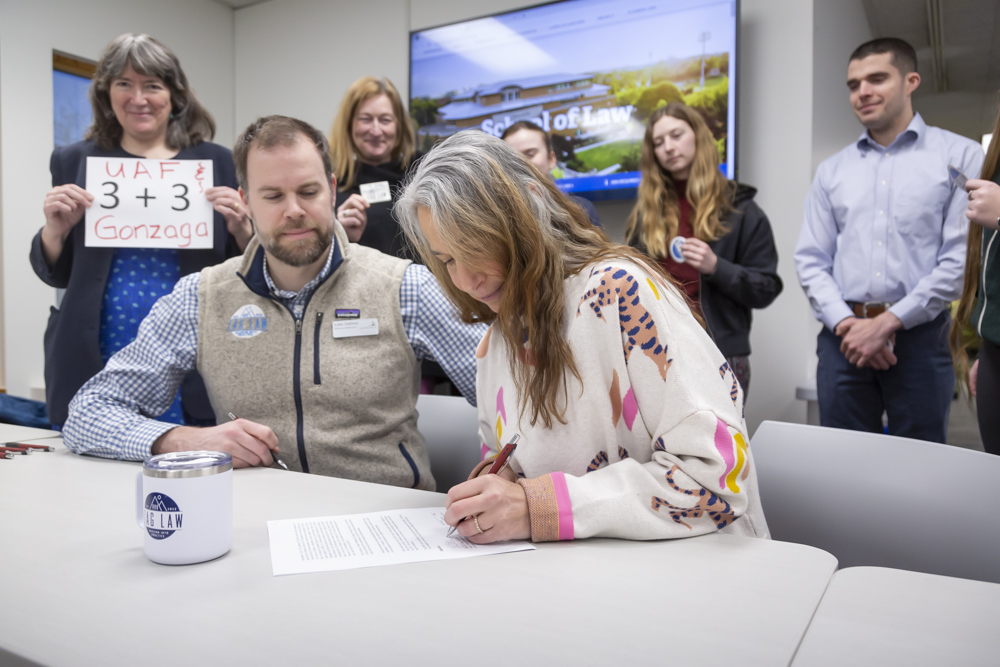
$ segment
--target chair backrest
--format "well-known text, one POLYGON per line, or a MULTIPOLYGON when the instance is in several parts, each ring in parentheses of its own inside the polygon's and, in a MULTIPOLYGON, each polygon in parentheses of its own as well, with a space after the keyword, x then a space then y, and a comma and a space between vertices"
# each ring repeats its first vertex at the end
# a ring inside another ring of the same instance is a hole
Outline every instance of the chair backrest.
POLYGON ((882 566, 1000 583, 1000 457, 961 448, 898 437, 765 420, 754 435, 750 447, 754 458, 763 508, 773 539, 810 545, 828 551, 838 558, 841 568, 856 566, 882 566))
POLYGON ((418 421, 416 426, 424 437, 438 491, 447 492, 452 486, 465 481, 472 469, 482 460, 478 434, 478 411, 463 398, 438 395, 421 394, 417 401, 418 421))

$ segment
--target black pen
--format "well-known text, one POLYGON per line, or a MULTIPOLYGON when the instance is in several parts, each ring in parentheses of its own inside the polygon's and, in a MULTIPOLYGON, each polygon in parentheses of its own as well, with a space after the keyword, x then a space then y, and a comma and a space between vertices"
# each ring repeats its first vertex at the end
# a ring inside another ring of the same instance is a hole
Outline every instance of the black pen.
MULTIPOLYGON (((271 454, 274 461, 276 463, 282 468, 287 471, 289 470, 287 466, 281 459, 278 455, 277 452, 272 450, 271 454)), ((228 415, 233 422, 239 418, 230 411, 228 415)))

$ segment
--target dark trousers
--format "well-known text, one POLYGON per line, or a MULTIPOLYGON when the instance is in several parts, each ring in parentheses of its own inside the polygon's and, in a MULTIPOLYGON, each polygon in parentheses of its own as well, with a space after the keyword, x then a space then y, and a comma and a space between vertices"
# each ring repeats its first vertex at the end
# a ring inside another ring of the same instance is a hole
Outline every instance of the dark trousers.
POLYGON ((829 427, 882 433, 881 417, 884 410, 888 414, 888 434, 936 442, 945 443, 947 425, 956 379, 947 339, 950 316, 947 310, 930 322, 910 329, 897 331, 894 352, 899 362, 885 372, 851 365, 840 351, 841 339, 825 327, 818 336, 818 354, 817 385, 821 425, 829 427))
POLYGON ((1000 455, 1000 412, 994 404, 1000 394, 1000 347, 989 341, 984 339, 978 355, 979 363, 977 382, 977 411, 979 427, 985 451, 992 454, 1000 455))

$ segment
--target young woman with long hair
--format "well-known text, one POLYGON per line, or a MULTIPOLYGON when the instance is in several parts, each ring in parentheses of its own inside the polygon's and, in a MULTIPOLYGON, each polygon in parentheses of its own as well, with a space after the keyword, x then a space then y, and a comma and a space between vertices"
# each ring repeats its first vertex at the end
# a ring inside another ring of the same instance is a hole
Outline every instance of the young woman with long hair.
POLYGON ((752 457, 748 449, 741 394, 732 370, 692 313, 684 297, 656 263, 632 248, 612 243, 550 180, 504 141, 478 131, 461 131, 435 147, 420 162, 395 208, 404 231, 467 322, 492 323, 477 352, 477 393, 483 461, 466 482, 449 491, 445 520, 476 543, 530 537, 537 541, 599 536, 638 539, 676 538, 716 531, 763 537, 769 536, 758 497, 752 457), (515 434, 521 438, 503 476, 485 474, 488 464, 515 434))
MULTIPOLYGON (((45 224, 33 240, 30 257, 34 271, 47 285, 67 289, 60 308, 52 311, 44 339, 48 419, 57 426, 65 423, 69 402, 84 383, 101 370, 113 354, 134 340, 140 323, 160 296, 170 293, 179 278, 242 253, 253 232, 248 212, 240 199, 231 150, 212 143, 216 122, 195 96, 176 56, 164 45, 147 35, 123 34, 107 46, 98 63, 89 94, 94 118, 84 141, 54 149, 51 159, 52 186, 43 203, 45 224), (85 190, 87 157, 212 160, 215 185, 205 191, 214 208, 214 244, 211 250, 86 247, 84 225, 78 224, 95 198, 85 190)), ((214 416, 200 377, 194 371, 186 377, 180 396, 160 419, 176 424, 214 425, 214 416)))
POLYGON ((985 450, 990 453, 1000 455, 1000 413, 993 411, 989 401, 1000 395, 1000 256, 1000 243, 996 242, 1000 220, 1000 115, 997 122, 979 179, 968 180, 967 187, 969 204, 966 215, 971 222, 967 239, 967 252, 963 291, 950 332, 951 349, 958 375, 973 396, 986 397, 985 408, 977 411, 979 427, 985 450), (979 353, 970 369, 968 351, 977 336, 968 334, 969 327, 981 338, 979 353))
POLYGON ((750 384, 749 339, 753 308, 766 308, 782 291, 782 282, 777 273, 777 253, 768 218, 753 200, 757 190, 726 179, 719 169, 719 155, 711 131, 697 111, 677 101, 655 111, 648 122, 641 153, 642 178, 637 201, 627 223, 626 242, 648 253, 676 280, 703 316, 709 331, 747 393, 750 384))
POLYGON ((399 185, 416 156, 416 135, 399 93, 389 79, 366 76, 354 82, 345 93, 330 132, 329 140, 331 157, 337 181, 337 217, 347 232, 350 240, 391 255, 408 258, 401 231, 391 212, 399 185), (383 194, 372 201, 362 195, 361 185, 378 186, 383 194))

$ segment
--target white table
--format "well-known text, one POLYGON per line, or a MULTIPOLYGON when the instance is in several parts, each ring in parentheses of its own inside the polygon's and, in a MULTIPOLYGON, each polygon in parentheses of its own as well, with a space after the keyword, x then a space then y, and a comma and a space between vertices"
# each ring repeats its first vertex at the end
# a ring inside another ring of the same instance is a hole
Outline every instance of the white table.
POLYGON ((806 546, 723 535, 651 543, 605 540, 542 544, 533 552, 273 578, 265 521, 443 504, 441 494, 265 469, 239 470, 234 473, 234 546, 229 554, 211 563, 172 567, 153 564, 142 554, 141 531, 134 521, 134 477, 140 464, 78 457, 60 445, 56 451, 0 461, 0 664, 17 656, 45 665, 318 664, 428 664, 451 665, 569 664, 788 665, 837 566, 831 554, 806 546))
POLYGON ((57 438, 61 439, 61 435, 58 431, 5 424, 0 423, 0 443, 19 442, 35 442, 41 440, 57 438))
POLYGON ((905 665, 909 667, 975 666, 994 667, 1000 663, 1000 584, 885 568, 854 567, 838 571, 824 596, 793 663, 794 667, 905 665))

